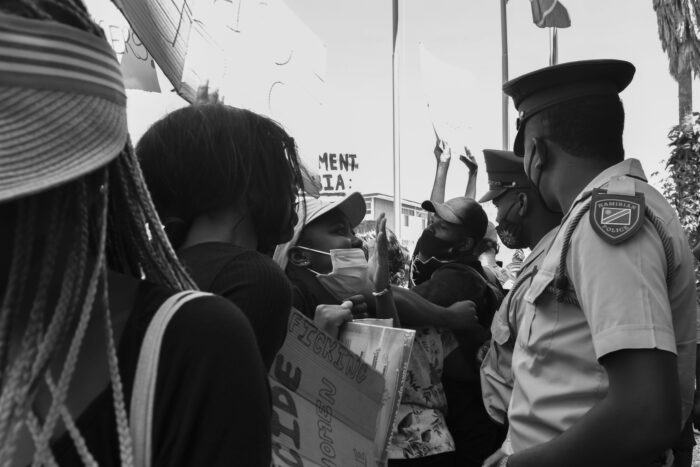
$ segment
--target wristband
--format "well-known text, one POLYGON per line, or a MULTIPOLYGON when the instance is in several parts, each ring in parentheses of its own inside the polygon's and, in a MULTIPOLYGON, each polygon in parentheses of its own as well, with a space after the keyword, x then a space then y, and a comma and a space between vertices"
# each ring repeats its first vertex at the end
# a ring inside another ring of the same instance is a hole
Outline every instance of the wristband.
POLYGON ((389 292, 390 291, 390 287, 388 285, 386 288, 379 292, 373 291, 372 294, 375 297, 379 297, 383 296, 389 292))

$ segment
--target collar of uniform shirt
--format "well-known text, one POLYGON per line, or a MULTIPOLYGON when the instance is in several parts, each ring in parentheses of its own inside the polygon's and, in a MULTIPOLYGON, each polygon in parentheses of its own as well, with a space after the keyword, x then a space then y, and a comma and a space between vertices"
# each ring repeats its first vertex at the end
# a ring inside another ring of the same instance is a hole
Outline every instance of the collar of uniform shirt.
POLYGON ((600 173, 583 189, 575 199, 568 211, 559 225, 563 225, 573 211, 574 207, 587 197, 587 196, 594 188, 598 188, 606 183, 612 176, 627 175, 639 179, 646 182, 647 180, 640 161, 633 158, 624 160, 610 167, 600 173))

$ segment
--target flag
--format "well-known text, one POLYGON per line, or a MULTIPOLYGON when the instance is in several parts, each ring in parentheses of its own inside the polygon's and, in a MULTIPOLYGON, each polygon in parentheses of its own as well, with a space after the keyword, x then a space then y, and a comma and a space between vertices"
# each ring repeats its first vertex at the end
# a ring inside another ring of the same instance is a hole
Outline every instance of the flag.
POLYGON ((557 0, 530 0, 532 11, 533 21, 539 28, 550 27, 564 28, 572 26, 567 9, 557 0))

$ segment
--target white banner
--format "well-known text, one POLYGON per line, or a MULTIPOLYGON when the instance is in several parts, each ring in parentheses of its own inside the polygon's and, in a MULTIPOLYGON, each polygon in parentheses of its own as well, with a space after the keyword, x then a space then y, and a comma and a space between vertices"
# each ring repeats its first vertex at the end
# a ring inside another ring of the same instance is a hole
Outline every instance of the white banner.
POLYGON ((283 0, 270 0, 263 2, 256 0, 114 0, 180 95, 192 102, 198 86, 208 83, 211 90, 218 90, 225 103, 257 112, 271 117, 281 123, 296 137, 310 133, 309 126, 319 123, 323 95, 326 53, 324 44, 289 8, 283 0))
POLYGON ((465 153, 463 147, 473 145, 473 131, 470 119, 478 118, 478 109, 474 108, 474 103, 478 101, 470 97, 478 92, 476 78, 468 71, 454 66, 443 61, 428 50, 421 42, 419 48, 421 77, 430 119, 438 136, 450 145, 455 156, 455 151, 461 154, 465 153))

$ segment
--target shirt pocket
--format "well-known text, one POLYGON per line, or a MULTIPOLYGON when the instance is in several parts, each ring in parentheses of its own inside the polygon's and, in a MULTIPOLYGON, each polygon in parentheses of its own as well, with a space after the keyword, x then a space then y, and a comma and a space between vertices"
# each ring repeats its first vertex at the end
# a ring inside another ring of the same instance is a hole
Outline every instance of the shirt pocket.
POLYGON ((553 296, 545 292, 552 282, 554 274, 548 271, 540 271, 534 277, 523 298, 522 305, 524 309, 523 320, 518 331, 518 341, 521 347, 527 349, 533 353, 539 354, 546 353, 551 343, 551 339, 557 319, 558 308, 553 296))

